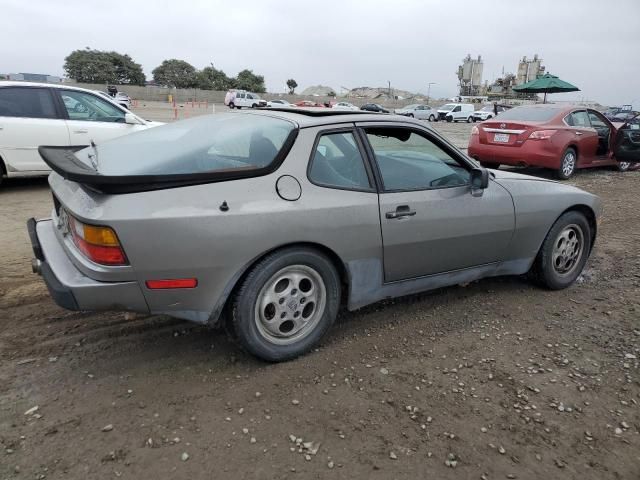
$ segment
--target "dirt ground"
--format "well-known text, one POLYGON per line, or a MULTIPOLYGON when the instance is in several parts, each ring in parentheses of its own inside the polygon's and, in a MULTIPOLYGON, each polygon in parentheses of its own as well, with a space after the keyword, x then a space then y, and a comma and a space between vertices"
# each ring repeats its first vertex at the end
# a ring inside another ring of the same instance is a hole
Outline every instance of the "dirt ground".
MULTIPOLYGON (((544 291, 522 278, 497 278, 373 305, 354 313, 342 312, 337 323, 318 349, 295 361, 274 365, 262 363, 240 352, 222 333, 166 317, 67 312, 53 304, 41 279, 30 271, 31 252, 24 221, 30 216, 47 217, 52 203, 45 179, 10 181, 0 191, 0 414, 0 479, 206 478, 211 479, 455 479, 640 479, 640 194, 640 172, 620 173, 610 170, 582 171, 570 182, 604 198, 605 212, 594 251, 583 275, 574 287, 560 292, 544 291)), ((470 125, 436 125, 458 144, 465 145, 470 125)))

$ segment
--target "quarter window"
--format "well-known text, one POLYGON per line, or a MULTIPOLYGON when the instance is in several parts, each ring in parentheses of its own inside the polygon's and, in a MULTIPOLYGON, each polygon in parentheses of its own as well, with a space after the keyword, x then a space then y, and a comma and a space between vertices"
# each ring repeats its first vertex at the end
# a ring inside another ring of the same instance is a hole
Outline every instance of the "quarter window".
POLYGON ((352 132, 338 132, 322 135, 316 146, 309 173, 309 177, 312 182, 323 186, 350 189, 364 189, 369 190, 371 187, 361 154, 352 132))
POLYGON ((53 119, 57 117, 52 97, 48 89, 40 88, 8 87, 0 88, 0 116, 11 117, 36 118, 44 118, 53 119))
POLYGON ((422 190, 451 187, 468 185, 471 178, 467 169, 440 147, 427 138, 408 129, 400 128, 375 127, 366 129, 366 133, 376 159, 385 189, 389 191, 416 190, 422 190))
POLYGON ((60 93, 70 120, 75 120, 124 123, 125 119, 125 113, 114 105, 107 101, 102 99, 95 95, 79 91, 64 90, 60 93))

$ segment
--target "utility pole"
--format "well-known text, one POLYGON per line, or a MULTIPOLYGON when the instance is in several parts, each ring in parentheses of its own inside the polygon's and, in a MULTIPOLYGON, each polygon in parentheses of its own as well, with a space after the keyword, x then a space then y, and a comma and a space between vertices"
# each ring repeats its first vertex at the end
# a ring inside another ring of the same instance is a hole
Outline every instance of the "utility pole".
POLYGON ((429 104, 430 98, 430 91, 431 85, 435 85, 437 83, 435 82, 429 82, 428 85, 427 102, 427 104, 429 104))

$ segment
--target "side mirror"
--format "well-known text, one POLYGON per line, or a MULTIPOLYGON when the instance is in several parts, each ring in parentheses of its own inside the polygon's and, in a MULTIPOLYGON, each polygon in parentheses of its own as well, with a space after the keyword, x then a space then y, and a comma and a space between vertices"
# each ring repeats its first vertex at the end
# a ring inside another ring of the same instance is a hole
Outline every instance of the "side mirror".
POLYGON ((134 125, 138 125, 143 123, 134 115, 135 114, 130 113, 125 113, 125 123, 127 124, 134 125))
POLYGON ((472 190, 482 190, 487 188, 489 184, 489 173, 487 169, 483 168, 473 168, 471 171, 471 175, 470 177, 472 190))

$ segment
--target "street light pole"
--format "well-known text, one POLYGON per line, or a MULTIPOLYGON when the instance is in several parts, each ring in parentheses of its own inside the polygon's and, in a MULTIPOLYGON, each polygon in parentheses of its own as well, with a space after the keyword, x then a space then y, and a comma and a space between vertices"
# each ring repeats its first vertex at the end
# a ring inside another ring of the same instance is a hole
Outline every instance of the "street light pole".
POLYGON ((429 82, 428 85, 427 103, 428 104, 429 104, 430 98, 430 91, 431 85, 435 85, 437 83, 433 82, 429 82))

